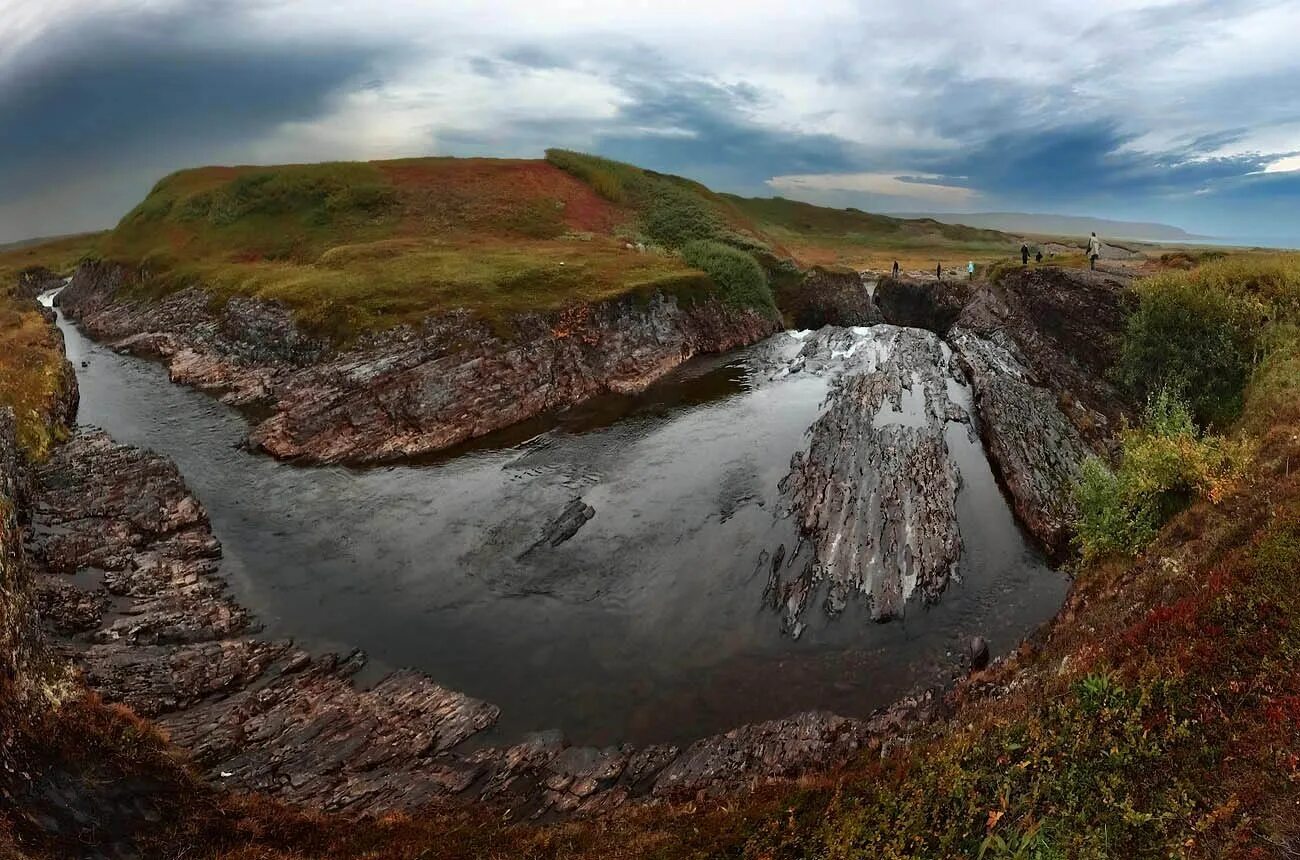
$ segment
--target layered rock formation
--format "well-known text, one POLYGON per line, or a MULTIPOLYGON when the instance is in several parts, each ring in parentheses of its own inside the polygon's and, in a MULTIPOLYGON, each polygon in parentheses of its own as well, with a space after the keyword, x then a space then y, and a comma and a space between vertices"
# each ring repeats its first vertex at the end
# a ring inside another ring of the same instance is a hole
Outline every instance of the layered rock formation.
MULTIPOLYGON (((358 813, 417 808, 431 802, 491 802, 520 815, 597 814, 628 802, 734 790, 760 779, 789 777, 841 763, 878 740, 936 715, 942 704, 932 697, 909 700, 869 721, 817 712, 745 727, 680 748, 673 746, 589 748, 569 745, 557 732, 541 733, 514 745, 465 749, 463 742, 491 728, 499 717, 497 707, 443 687, 416 672, 398 672, 365 689, 352 681, 366 655, 312 655, 289 642, 258 639, 256 622, 227 592, 220 570, 220 550, 201 507, 170 462, 144 450, 116 444, 101 432, 88 429, 60 448, 36 473, 29 540, 44 622, 61 649, 83 667, 87 682, 104 696, 153 718, 221 786, 260 791, 310 807, 358 813)), ((577 501, 559 533, 586 521, 586 507, 577 501)))
POLYGON ((940 334, 951 344, 973 388, 980 432, 987 452, 1019 518, 1051 554, 1058 556, 1067 551, 1076 510, 1071 495, 1083 461, 1089 454, 1105 452, 1132 409, 1107 378, 1115 360, 1129 297, 1125 280, 1112 275, 1081 270, 1033 267, 1006 272, 998 281, 967 284, 883 279, 875 294, 886 319, 893 324, 918 326, 940 334))
POLYGON ((231 299, 218 309, 208 294, 192 288, 149 303, 130 301, 123 289, 129 273, 119 265, 84 264, 59 298, 60 305, 93 336, 126 351, 160 358, 168 364, 173 380, 216 392, 228 403, 271 413, 252 430, 249 443, 279 457, 315 462, 375 462, 440 450, 549 410, 563 408, 602 392, 638 392, 695 354, 727 350, 754 342, 776 330, 777 322, 756 311, 737 309, 714 299, 686 305, 661 294, 644 301, 631 298, 548 313, 524 314, 511 319, 504 335, 467 312, 430 318, 417 327, 401 327, 363 337, 341 352, 304 334, 283 306, 254 299, 231 299))
POLYGON ((970 417, 951 392, 963 383, 947 349, 936 335, 917 329, 880 326, 865 330, 827 328, 808 338, 795 363, 804 368, 814 365, 833 376, 826 412, 812 425, 809 450, 796 454, 781 487, 786 506, 813 552, 800 566, 800 547, 792 553, 788 563, 773 561, 768 589, 773 601, 784 609, 786 628, 796 637, 802 630, 801 616, 820 583, 826 583, 826 609, 832 615, 841 611, 857 592, 869 598, 872 618, 883 620, 901 614, 907 601, 917 589, 926 602, 936 601, 956 570, 962 547, 955 507, 961 479, 945 439, 949 422, 969 422, 970 417))
POLYGON ((1134 301, 1126 280, 1111 274, 1081 270, 1030 267, 1006 273, 997 283, 980 285, 956 319, 955 326, 983 338, 1002 338, 1005 345, 1014 344, 1023 366, 1032 372, 1038 386, 1051 390, 1062 410, 1091 446, 1101 449, 1113 438, 1123 418, 1134 417, 1126 398, 1109 381, 1109 371, 1117 359, 1125 318, 1134 301))

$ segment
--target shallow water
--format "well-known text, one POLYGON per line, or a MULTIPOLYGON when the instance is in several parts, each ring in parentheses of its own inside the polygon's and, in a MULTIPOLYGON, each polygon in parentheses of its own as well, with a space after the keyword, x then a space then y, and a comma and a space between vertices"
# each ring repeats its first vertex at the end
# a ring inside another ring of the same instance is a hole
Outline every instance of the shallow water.
POLYGON ((224 550, 223 569, 240 601, 255 611, 269 635, 291 637, 308 648, 364 649, 378 669, 414 666, 447 686, 500 705, 503 714, 492 741, 512 741, 529 731, 556 727, 579 743, 684 741, 745 723, 818 707, 863 716, 921 683, 935 683, 952 673, 965 636, 983 634, 998 653, 1055 613, 1066 592, 1065 578, 1049 570, 1015 524, 979 447, 958 424, 948 431, 964 480, 958 504, 965 548, 960 575, 936 607, 911 605, 904 619, 876 625, 856 603, 832 621, 820 616, 797 641, 781 635, 779 615, 762 605, 767 572, 758 568, 759 552, 792 539, 790 523, 776 516, 777 485, 821 410, 828 380, 803 372, 772 381, 770 357, 799 347, 792 335, 727 355, 694 360, 640 396, 602 398, 559 415, 546 417, 425 462, 366 469, 292 466, 240 449, 248 425, 242 415, 201 393, 168 382, 164 367, 96 345, 59 317, 81 388, 80 421, 172 457, 209 513, 224 550), (596 513, 571 539, 557 546, 537 545, 544 528, 576 497, 596 513))

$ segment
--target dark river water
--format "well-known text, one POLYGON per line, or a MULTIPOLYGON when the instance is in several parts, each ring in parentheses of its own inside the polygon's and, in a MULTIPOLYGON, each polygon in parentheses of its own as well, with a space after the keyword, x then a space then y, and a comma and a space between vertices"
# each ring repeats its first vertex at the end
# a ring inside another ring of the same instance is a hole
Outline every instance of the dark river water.
POLYGON ((1048 569, 1016 525, 977 443, 950 431, 963 479, 958 512, 965 546, 960 575, 937 606, 911 605, 903 619, 876 625, 860 605, 829 621, 816 606, 800 639, 781 635, 779 615, 762 603, 767 571, 758 569, 758 554, 792 538, 790 522, 776 517, 777 485, 820 411, 828 380, 803 374, 773 382, 758 357, 795 351, 800 342, 788 332, 758 347, 691 362, 640 396, 606 397, 426 462, 362 469, 291 466, 237 447, 248 430, 244 416, 203 394, 169 383, 164 367, 96 345, 59 317, 81 388, 80 423, 100 426, 118 439, 171 456, 207 510, 224 550, 223 570, 240 601, 255 611, 269 636, 290 637, 309 649, 366 650, 372 673, 413 666, 442 684, 500 705, 502 717, 490 740, 506 742, 534 730, 558 728, 578 743, 685 741, 737 725, 814 708, 864 716, 915 687, 951 676, 966 636, 984 634, 997 652, 1007 650, 1056 611, 1066 593, 1065 577, 1048 569), (577 497, 596 513, 571 539, 554 547, 537 543, 544 529, 577 497))

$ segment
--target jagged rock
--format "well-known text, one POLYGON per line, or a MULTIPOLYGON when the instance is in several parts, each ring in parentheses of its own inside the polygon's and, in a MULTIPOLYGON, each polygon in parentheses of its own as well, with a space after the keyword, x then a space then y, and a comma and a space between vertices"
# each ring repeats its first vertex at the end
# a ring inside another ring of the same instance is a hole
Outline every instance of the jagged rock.
POLYGON ((22 270, 18 275, 14 294, 20 298, 33 299, 45 292, 63 286, 63 277, 44 267, 36 266, 22 270))
POLYGON ((689 796, 701 791, 709 795, 735 786, 737 782, 756 778, 793 778, 812 768, 846 760, 864 747, 870 734, 866 721, 849 719, 818 710, 787 718, 746 726, 694 743, 658 776, 652 792, 658 797, 689 796))
MULTIPOLYGON (((866 724, 829 715, 804 715, 700 740, 683 756, 675 745, 594 748, 569 745, 558 732, 542 732, 518 744, 461 751, 461 743, 496 724, 497 707, 439 685, 417 672, 398 672, 363 690, 352 679, 365 663, 364 654, 312 656, 285 643, 247 637, 252 617, 226 594, 205 512, 171 464, 150 452, 113 443, 101 431, 89 430, 64 446, 36 473, 30 541, 37 559, 47 625, 66 636, 91 688, 152 718, 219 784, 263 792, 307 806, 358 814, 417 809, 433 802, 494 803, 523 816, 558 815, 590 816, 680 790, 719 792, 741 789, 755 778, 781 778, 842 761, 878 730, 899 733, 911 718, 898 715, 866 724), (85 568, 108 560, 92 577, 85 568)), ((585 522, 586 512, 573 505, 570 520, 585 522)), ((841 332, 840 347, 853 342, 853 332, 841 332)))
POLYGON ((571 501, 552 522, 545 527, 541 538, 524 553, 524 556, 542 547, 556 547, 573 537, 586 523, 595 516, 595 509, 588 505, 579 498, 571 501))
POLYGON ((497 707, 442 687, 416 672, 392 673, 371 689, 359 690, 348 678, 357 667, 329 659, 261 686, 163 717, 161 723, 176 741, 189 748, 214 778, 246 789, 279 793, 297 802, 338 810, 411 807, 413 791, 421 802, 442 792, 421 784, 423 771, 432 763, 441 764, 441 786, 467 784, 465 779, 449 779, 447 766, 434 760, 468 737, 491 726, 499 716, 497 707))
POLYGON ((137 648, 124 648, 111 644, 93 645, 80 656, 88 683, 110 700, 125 702, 141 715, 153 717, 188 707, 212 694, 241 689, 254 682, 274 662, 284 656, 291 646, 286 642, 268 642, 251 639, 225 639, 169 647, 156 645, 137 648))
POLYGON ((1067 550, 1077 512, 1073 497, 1083 461, 1091 452, 1080 435, 1058 406, 1058 397, 1036 383, 1036 379, 1023 363, 1015 344, 1005 332, 995 333, 992 339, 982 338, 957 325, 949 336, 973 386, 981 433, 990 458, 1001 475, 1018 518, 1053 555, 1067 550))
POLYGON ((894 325, 921 328, 943 335, 957 319, 970 297, 972 288, 966 281, 951 281, 917 280, 909 278, 882 277, 875 288, 874 297, 885 321, 894 325))
POLYGON ((50 630, 64 636, 71 636, 98 628, 111 601, 109 595, 103 590, 88 591, 65 581, 65 577, 54 575, 43 575, 37 578, 35 594, 36 606, 41 617, 50 630))
MULTIPOLYGON (((839 613, 855 593, 870 599, 872 617, 881 620, 898 615, 916 588, 928 603, 937 599, 956 569, 962 546, 956 518, 956 499, 961 479, 944 438, 949 421, 969 422, 967 412, 951 398, 949 386, 962 382, 948 351, 933 333, 882 325, 862 332, 828 329, 808 339, 799 357, 804 366, 837 367, 839 375, 831 384, 828 409, 812 427, 809 449, 794 456, 790 472, 780 485, 785 505, 814 551, 813 563, 804 563, 789 581, 780 582, 780 559, 773 565, 770 591, 785 610, 786 629, 798 636, 801 616, 817 585, 827 583, 826 611, 839 613)), ((802 554, 797 548, 786 565, 794 565, 802 554)))
POLYGON ((966 331, 1006 347, 1013 343, 1018 361, 1032 373, 1034 384, 1049 391, 1079 433, 1094 449, 1103 450, 1113 439, 1124 418, 1134 418, 1127 399, 1109 381, 1109 371, 1117 359, 1125 318, 1134 300, 1124 280, 1106 273, 1038 266, 1009 272, 995 284, 980 284, 955 324, 966 331))
POLYGON ((778 321, 756 311, 731 307, 716 299, 684 306, 671 296, 618 300, 546 313, 522 314, 512 319, 505 335, 466 312, 457 312, 363 337, 342 352, 301 332, 284 306, 254 299, 232 299, 216 311, 208 294, 191 288, 150 303, 133 302, 119 294, 130 275, 121 265, 83 264, 58 299, 60 306, 97 338, 131 352, 155 356, 168 363, 173 380, 220 393, 227 402, 271 411, 250 433, 250 443, 276 456, 320 462, 374 462, 436 451, 550 410, 566 407, 603 392, 635 393, 694 355, 750 345, 776 330, 778 321))

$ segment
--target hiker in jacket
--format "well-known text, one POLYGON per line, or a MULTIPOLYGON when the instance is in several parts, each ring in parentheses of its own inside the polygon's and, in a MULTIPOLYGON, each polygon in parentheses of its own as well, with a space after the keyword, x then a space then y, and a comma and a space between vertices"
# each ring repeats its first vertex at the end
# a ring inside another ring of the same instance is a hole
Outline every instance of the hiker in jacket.
POLYGON ((1030 252, 1027 243, 1023 243, 1021 248, 1022 266, 1026 266, 1030 255, 1030 252))
POLYGON ((1090 269, 1095 270, 1095 264, 1101 252, 1101 243, 1094 231, 1090 236, 1087 247, 1086 254, 1090 262, 1090 269))

